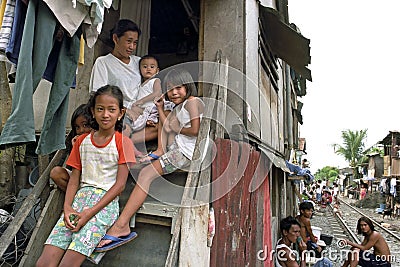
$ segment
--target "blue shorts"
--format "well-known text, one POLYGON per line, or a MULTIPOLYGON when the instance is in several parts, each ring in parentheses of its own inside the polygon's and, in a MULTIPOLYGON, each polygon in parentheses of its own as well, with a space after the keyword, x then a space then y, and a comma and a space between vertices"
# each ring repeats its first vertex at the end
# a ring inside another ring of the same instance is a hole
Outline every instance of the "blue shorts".
MULTIPOLYGON (((107 231, 116 220, 119 214, 119 208, 118 197, 117 197, 87 222, 78 232, 74 233, 65 226, 63 213, 44 244, 56 246, 64 250, 71 249, 86 256, 90 256, 95 248, 107 231)), ((72 205, 73 209, 79 212, 83 210, 94 206, 104 196, 106 192, 105 190, 92 187, 82 187, 76 194, 72 205)))
POLYGON ((359 260, 358 265, 365 267, 391 267, 391 266, 390 262, 386 261, 387 259, 382 258, 382 259, 378 256, 373 254, 368 251, 362 251, 362 249, 359 253, 359 260))

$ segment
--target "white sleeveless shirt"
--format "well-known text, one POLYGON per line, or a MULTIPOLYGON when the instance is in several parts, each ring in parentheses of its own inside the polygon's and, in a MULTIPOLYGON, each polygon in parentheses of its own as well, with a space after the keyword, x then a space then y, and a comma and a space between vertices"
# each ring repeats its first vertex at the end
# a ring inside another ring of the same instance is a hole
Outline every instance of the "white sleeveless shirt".
MULTIPOLYGON (((192 159, 193 154, 197 138, 197 136, 189 136, 182 134, 178 134, 175 136, 175 140, 182 153, 190 160, 192 159)), ((176 116, 179 122, 180 122, 180 126, 184 128, 188 128, 192 126, 191 125, 190 120, 191 120, 189 112, 185 108, 185 106, 188 100, 186 100, 182 103, 183 104, 176 107, 177 111, 176 112, 176 116)), ((200 103, 204 108, 204 103, 200 98, 196 98, 200 103)), ((204 113, 200 113, 200 121, 201 121, 203 114, 204 113)))

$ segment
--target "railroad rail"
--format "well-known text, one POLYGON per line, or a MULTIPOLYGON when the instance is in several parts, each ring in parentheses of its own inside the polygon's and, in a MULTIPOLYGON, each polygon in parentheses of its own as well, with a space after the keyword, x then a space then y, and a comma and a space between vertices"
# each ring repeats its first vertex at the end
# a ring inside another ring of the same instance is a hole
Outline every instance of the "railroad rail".
POLYGON ((362 212, 358 209, 346 202, 341 199, 340 201, 348 207, 355 211, 361 215, 366 217, 370 219, 374 224, 374 225, 378 227, 393 237, 398 241, 400 241, 400 236, 395 233, 392 231, 384 227, 379 223, 377 222, 369 216, 368 216, 362 212))

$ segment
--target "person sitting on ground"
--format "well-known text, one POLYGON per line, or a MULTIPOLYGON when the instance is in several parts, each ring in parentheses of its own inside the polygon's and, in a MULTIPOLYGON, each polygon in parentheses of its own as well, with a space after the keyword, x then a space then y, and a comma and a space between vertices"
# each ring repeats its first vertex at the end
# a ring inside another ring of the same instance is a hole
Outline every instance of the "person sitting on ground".
POLYGON ((333 206, 333 211, 335 215, 343 216, 342 215, 340 209, 340 202, 336 197, 335 202, 333 206))
MULTIPOLYGON (((76 108, 71 117, 71 134, 68 136, 72 136, 71 140, 67 140, 66 143, 67 151, 70 152, 78 136, 85 133, 89 133, 92 129, 90 126, 91 116, 87 104, 82 104, 76 108)), ((60 166, 57 166, 52 169, 50 173, 50 177, 55 183, 62 191, 66 191, 68 181, 69 181, 71 170, 60 166)))
POLYGON ((318 244, 317 246, 317 239, 314 235, 312 231, 310 218, 311 218, 313 211, 314 208, 312 203, 310 202, 303 202, 299 204, 300 215, 296 216, 297 221, 298 220, 301 227, 301 236, 303 241, 307 244, 307 248, 310 250, 315 250, 321 253, 322 249, 318 244))
POLYGON ((364 238, 361 244, 354 243, 349 240, 345 240, 347 244, 351 246, 351 252, 348 253, 347 258, 342 267, 348 267, 346 266, 354 267, 358 265, 360 266, 369 267, 379 266, 380 267, 390 267, 392 258, 389 247, 387 243, 383 237, 379 232, 375 231, 374 226, 372 222, 369 218, 362 216, 358 221, 357 226, 357 230, 358 234, 362 234, 364 238), (373 253, 371 253, 367 250, 373 248, 373 253))
POLYGON ((332 195, 330 191, 327 191, 326 194, 326 200, 328 205, 331 204, 333 199, 332 200, 332 195))

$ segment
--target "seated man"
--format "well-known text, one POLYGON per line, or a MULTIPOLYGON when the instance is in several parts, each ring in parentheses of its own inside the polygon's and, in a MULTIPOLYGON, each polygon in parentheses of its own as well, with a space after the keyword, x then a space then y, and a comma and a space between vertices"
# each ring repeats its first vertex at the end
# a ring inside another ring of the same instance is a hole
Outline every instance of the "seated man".
POLYGON ((379 266, 380 267, 390 267, 391 265, 390 261, 392 260, 394 256, 390 254, 390 250, 387 243, 381 234, 374 230, 374 226, 372 222, 369 218, 365 217, 361 217, 358 221, 357 226, 357 230, 358 234, 362 234, 364 238, 361 244, 357 244, 345 239, 346 243, 351 246, 351 252, 348 253, 348 256, 342 267, 348 267, 346 266, 354 267, 358 265, 360 266, 369 267, 379 266), (372 248, 374 249, 373 254, 367 251, 372 248))
POLYGON ((281 237, 277 242, 275 258, 275 266, 280 267, 305 267, 306 265, 305 258, 301 257, 303 252, 306 248, 306 244, 301 241, 299 242, 297 241, 300 236, 300 226, 298 221, 290 216, 285 218, 280 221, 280 225, 281 237), (298 244, 300 252, 296 252, 290 248, 295 244, 298 244))
POLYGON ((312 215, 313 211, 313 204, 310 202, 302 202, 299 206, 300 211, 300 215, 296 216, 296 218, 300 224, 301 226, 301 236, 303 240, 307 245, 307 249, 310 250, 316 250, 317 252, 321 252, 322 248, 318 245, 317 244, 317 239, 312 232, 310 219, 312 215))

